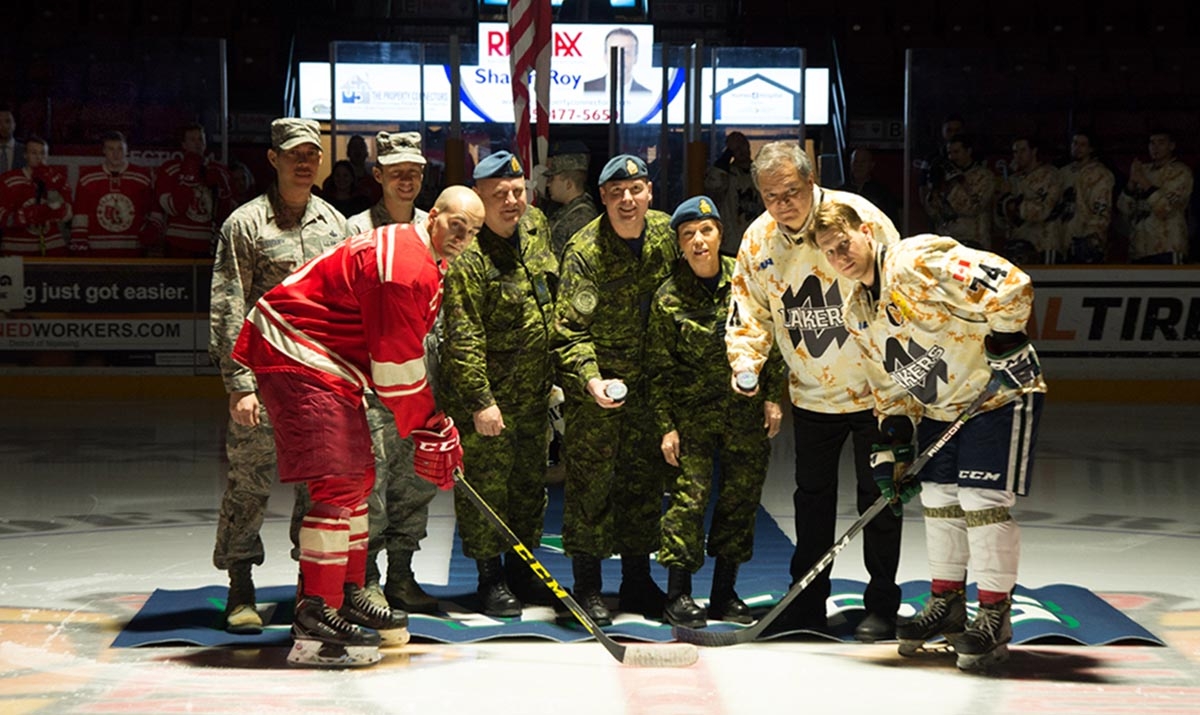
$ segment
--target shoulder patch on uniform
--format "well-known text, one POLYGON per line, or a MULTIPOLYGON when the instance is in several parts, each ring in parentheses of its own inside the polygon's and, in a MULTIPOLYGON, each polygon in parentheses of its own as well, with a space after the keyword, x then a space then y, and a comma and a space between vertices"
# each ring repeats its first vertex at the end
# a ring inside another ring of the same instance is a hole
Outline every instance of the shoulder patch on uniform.
POLYGON ((574 308, 582 315, 592 315, 598 304, 598 295, 594 284, 589 282, 584 285, 580 286, 579 290, 572 296, 571 303, 574 308))

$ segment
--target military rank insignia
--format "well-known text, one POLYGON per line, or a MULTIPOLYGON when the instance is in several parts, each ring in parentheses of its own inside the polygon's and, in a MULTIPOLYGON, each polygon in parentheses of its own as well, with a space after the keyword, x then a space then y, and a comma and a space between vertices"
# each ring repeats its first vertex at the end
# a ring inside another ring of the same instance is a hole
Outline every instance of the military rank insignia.
POLYGON ((705 200, 701 199, 698 205, 699 211, 704 215, 711 215, 712 211, 711 205, 705 200))
POLYGON ((520 164, 516 156, 512 156, 510 160, 510 167, 513 172, 520 172, 521 170, 520 164))
POLYGON ((634 176, 639 173, 637 164, 631 159, 626 159, 625 170, 628 176, 634 176))

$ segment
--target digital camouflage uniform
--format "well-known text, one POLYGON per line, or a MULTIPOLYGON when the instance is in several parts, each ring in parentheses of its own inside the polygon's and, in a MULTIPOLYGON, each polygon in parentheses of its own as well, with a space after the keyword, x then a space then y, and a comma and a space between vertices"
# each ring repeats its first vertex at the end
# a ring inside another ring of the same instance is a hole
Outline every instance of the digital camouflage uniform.
POLYGON ((736 394, 730 386, 732 371, 726 356, 725 331, 730 299, 730 282, 735 264, 734 258, 722 257, 718 285, 713 293, 699 280, 688 265, 680 261, 674 275, 659 287, 651 309, 647 341, 647 366, 650 394, 659 438, 672 431, 679 432, 680 470, 675 475, 670 504, 662 520, 662 543, 657 560, 665 566, 680 566, 694 573, 703 565, 705 552, 704 517, 713 480, 718 478, 718 496, 707 544, 708 555, 740 564, 752 557, 755 519, 770 454, 770 444, 764 424, 764 401, 784 402, 786 385, 781 355, 776 349, 760 375, 759 393, 754 398, 736 394), (720 467, 714 478, 714 461, 720 467))
MULTIPOLYGON (((411 438, 400 438, 393 414, 372 392, 366 394, 366 413, 375 453, 376 481, 368 501, 369 514, 368 573, 373 577, 379 552, 419 551, 419 543, 427 534, 428 506, 438 491, 436 486, 416 476, 413 467, 414 447, 411 438)), ((355 235, 393 222, 384 201, 380 200, 373 207, 349 218, 347 222, 347 235, 355 235)), ((436 330, 426 340, 426 373, 431 376, 436 373, 436 330)), ((412 224, 424 225, 429 213, 414 206, 412 224)))
MULTIPOLYGON (((257 390, 253 372, 229 357, 248 312, 261 297, 304 263, 340 242, 346 235, 345 221, 339 212, 319 197, 311 197, 304 214, 295 227, 283 230, 275 223, 275 212, 265 193, 237 208, 221 226, 213 271, 209 351, 211 359, 219 366, 227 393, 257 390)), ((264 552, 260 532, 272 483, 276 475, 276 454, 273 434, 265 409, 260 407, 260 426, 248 428, 230 420, 227 433, 228 483, 222 497, 213 561, 218 569, 227 570, 239 563, 263 564, 264 552)), ((303 511, 293 513, 293 544, 303 511)))
MULTIPOLYGON (((484 225, 475 242, 452 263, 446 275, 443 303, 444 338, 439 350, 442 375, 441 404, 458 426, 463 446, 464 469, 474 487, 529 548, 540 544, 547 497, 544 485, 548 439, 547 397, 555 376, 550 348, 550 322, 559 266, 550 244, 550 228, 542 211, 529 206, 511 239, 500 237, 484 225), (473 414, 494 404, 500 408, 506 428, 497 436, 482 436, 475 431, 473 414)), ((508 544, 471 502, 456 491, 456 514, 465 556, 478 560, 494 558, 508 550, 508 544)))
POLYGON ((654 291, 672 271, 681 254, 667 214, 652 210, 647 212, 641 256, 634 256, 627 242, 616 235, 606 213, 589 223, 567 243, 562 262, 559 294, 555 304, 554 349, 566 398, 564 548, 569 555, 652 554, 660 545, 661 496, 669 470, 659 449, 644 366, 648 318, 654 291), (610 410, 599 407, 585 387, 591 378, 622 379, 629 391, 622 407, 610 410))
POLYGON ((573 235, 599 215, 599 211, 590 194, 586 192, 558 208, 550 218, 551 242, 555 257, 561 257, 566 244, 573 235))

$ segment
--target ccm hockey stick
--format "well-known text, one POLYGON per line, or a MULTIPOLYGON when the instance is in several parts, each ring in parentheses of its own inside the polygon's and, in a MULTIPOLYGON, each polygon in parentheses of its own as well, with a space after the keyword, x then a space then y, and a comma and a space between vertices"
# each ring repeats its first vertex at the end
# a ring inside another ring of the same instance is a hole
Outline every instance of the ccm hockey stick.
MULTIPOLYGON (((781 615, 795 598, 816 579, 819 574, 834 561, 836 557, 864 527, 890 503, 885 496, 880 496, 849 528, 803 577, 796 582, 776 605, 753 625, 742 629, 718 632, 705 630, 697 630, 679 626, 673 627, 673 636, 679 641, 705 646, 728 646, 754 641, 781 615)), ((905 470, 902 480, 912 479, 954 436, 1002 386, 1001 378, 994 374, 981 393, 942 433, 937 440, 924 450, 905 470)))
POLYGON ((618 661, 626 665, 653 667, 681 667, 693 665, 698 659, 698 651, 694 645, 686 643, 654 645, 642 644, 624 645, 616 642, 603 631, 576 600, 566 591, 512 531, 502 519, 467 481, 461 469, 456 469, 453 475, 456 485, 493 525, 535 574, 555 595, 592 636, 618 661))

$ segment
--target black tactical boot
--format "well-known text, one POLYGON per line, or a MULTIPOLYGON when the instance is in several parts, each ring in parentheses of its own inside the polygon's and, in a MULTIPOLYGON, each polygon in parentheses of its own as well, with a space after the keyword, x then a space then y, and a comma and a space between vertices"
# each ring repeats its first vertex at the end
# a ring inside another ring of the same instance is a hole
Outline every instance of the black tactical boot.
POLYGON ((494 617, 516 617, 521 615, 523 606, 519 599, 512 593, 505 579, 501 557, 497 556, 487 559, 477 559, 477 566, 479 574, 478 589, 478 595, 483 607, 483 614, 494 617))
POLYGON ((439 604, 437 599, 424 592, 415 578, 412 568, 413 551, 405 550, 388 551, 388 561, 387 580, 383 592, 388 603, 392 607, 412 613, 432 614, 438 611, 439 604))
POLYGON ((608 626, 612 624, 612 618, 611 613, 604 603, 601 592, 602 578, 600 560, 596 557, 585 555, 576 555, 571 558, 574 578, 573 596, 598 626, 608 626))
POLYGON ((661 619, 666 599, 666 595, 653 579, 650 572, 650 561, 648 555, 622 555, 622 581, 619 592, 619 609, 626 612, 641 613, 645 618, 661 619))
POLYGON ((668 574, 668 589, 665 599, 666 603, 663 612, 665 620, 668 624, 695 629, 705 627, 707 623, 705 609, 696 604, 691 595, 692 587, 692 573, 681 566, 670 566, 668 574))
POLYGON ((513 592, 523 603, 528 604, 546 606, 553 606, 559 603, 558 599, 550 589, 520 556, 510 550, 505 556, 505 567, 506 579, 513 592))
POLYGON ((719 620, 747 624, 753 621, 749 608, 745 602, 740 599, 734 589, 739 565, 723 558, 718 558, 714 568, 713 583, 709 602, 708 617, 714 620, 719 620))

